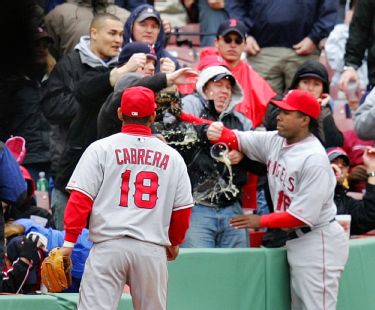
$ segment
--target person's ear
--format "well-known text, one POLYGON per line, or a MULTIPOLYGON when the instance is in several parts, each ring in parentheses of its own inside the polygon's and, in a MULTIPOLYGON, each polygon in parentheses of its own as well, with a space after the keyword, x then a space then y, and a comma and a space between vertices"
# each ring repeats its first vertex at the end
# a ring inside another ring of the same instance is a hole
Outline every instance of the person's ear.
POLYGON ((93 27, 91 28, 90 29, 90 38, 95 41, 97 37, 97 29, 93 27))
POLYGON ((122 112, 120 106, 117 110, 117 115, 119 120, 122 121, 123 121, 122 112))
POLYGON ((155 110, 151 116, 150 115, 149 124, 155 123, 154 122, 155 120, 157 115, 156 111, 155 110))
POLYGON ((305 115, 303 115, 301 119, 302 120, 301 123, 301 127, 309 127, 309 124, 311 120, 309 116, 305 115))
POLYGON ((214 44, 216 49, 218 49, 218 40, 217 36, 214 40, 214 44))

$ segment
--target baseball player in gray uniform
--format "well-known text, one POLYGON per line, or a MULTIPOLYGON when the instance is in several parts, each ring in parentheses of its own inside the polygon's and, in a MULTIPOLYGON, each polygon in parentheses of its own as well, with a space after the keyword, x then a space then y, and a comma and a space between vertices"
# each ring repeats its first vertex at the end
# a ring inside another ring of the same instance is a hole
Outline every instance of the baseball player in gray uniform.
POLYGON ((180 154, 151 134, 150 126, 156 116, 155 94, 145 87, 131 87, 124 91, 118 113, 123 122, 122 132, 92 143, 85 151, 76 167, 66 188, 72 192, 65 213, 65 228, 66 232, 64 246, 59 250, 65 255, 71 255, 71 250, 91 211, 89 226, 90 238, 94 243, 86 263, 80 289, 78 309, 100 310, 117 308, 125 284, 129 284, 134 309, 166 309, 167 273, 167 259, 171 260, 175 259, 188 227, 191 209, 193 202, 187 168, 180 154))
POLYGON ((311 134, 311 127, 316 126, 320 111, 320 106, 316 99, 306 92, 299 90, 291 90, 282 101, 274 102, 282 110, 277 117, 277 131, 269 132, 247 132, 231 131, 224 129, 221 123, 213 123, 208 130, 208 139, 213 140, 230 141, 231 148, 237 148, 250 158, 267 164, 268 178, 275 213, 261 216, 257 215, 243 215, 232 218, 230 224, 237 228, 257 228, 264 227, 289 229, 289 238, 286 244, 288 261, 290 268, 292 309, 328 310, 336 308, 339 281, 348 257, 348 240, 342 227, 335 221, 336 207, 333 201, 335 184, 335 177, 324 149, 316 137, 311 134))

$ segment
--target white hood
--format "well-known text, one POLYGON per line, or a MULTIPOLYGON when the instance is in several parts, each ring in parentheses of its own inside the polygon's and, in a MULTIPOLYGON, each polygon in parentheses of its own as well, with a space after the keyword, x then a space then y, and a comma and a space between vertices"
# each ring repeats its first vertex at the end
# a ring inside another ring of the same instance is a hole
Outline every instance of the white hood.
MULTIPOLYGON (((200 74, 198 80, 196 84, 196 90, 199 95, 206 100, 209 100, 206 96, 203 91, 204 86, 213 78, 219 74, 224 74, 229 75, 234 77, 232 74, 226 67, 222 66, 212 66, 203 70, 200 74)), ((232 111, 236 105, 243 101, 244 96, 243 91, 241 87, 235 78, 235 83, 232 88, 232 97, 230 102, 226 111, 232 111)))

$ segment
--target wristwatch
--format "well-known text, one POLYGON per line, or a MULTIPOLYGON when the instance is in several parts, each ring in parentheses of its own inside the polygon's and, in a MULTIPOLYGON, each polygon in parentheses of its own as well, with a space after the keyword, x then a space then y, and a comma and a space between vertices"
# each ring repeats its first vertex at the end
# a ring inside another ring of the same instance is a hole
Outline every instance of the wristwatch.
POLYGON ((370 171, 372 172, 368 172, 367 175, 369 177, 375 177, 375 171, 370 171))

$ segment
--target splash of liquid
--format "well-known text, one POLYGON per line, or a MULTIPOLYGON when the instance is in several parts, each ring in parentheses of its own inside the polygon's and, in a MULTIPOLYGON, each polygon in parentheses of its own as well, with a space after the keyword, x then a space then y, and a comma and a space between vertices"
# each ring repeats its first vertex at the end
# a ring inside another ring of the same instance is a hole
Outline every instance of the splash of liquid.
MULTIPOLYGON (((230 160, 228 156, 229 152, 228 146, 224 143, 217 143, 211 147, 210 153, 212 158, 219 162, 221 162, 225 165, 229 175, 227 184, 221 176, 218 181, 214 186, 214 187, 207 192, 199 199, 203 201, 205 200, 209 200, 213 202, 218 199, 221 194, 224 194, 229 201, 233 197, 237 196, 239 190, 233 183, 233 174, 230 160), (229 197, 231 193, 232 197, 229 197)), ((223 174, 226 172, 224 170, 223 174)))

